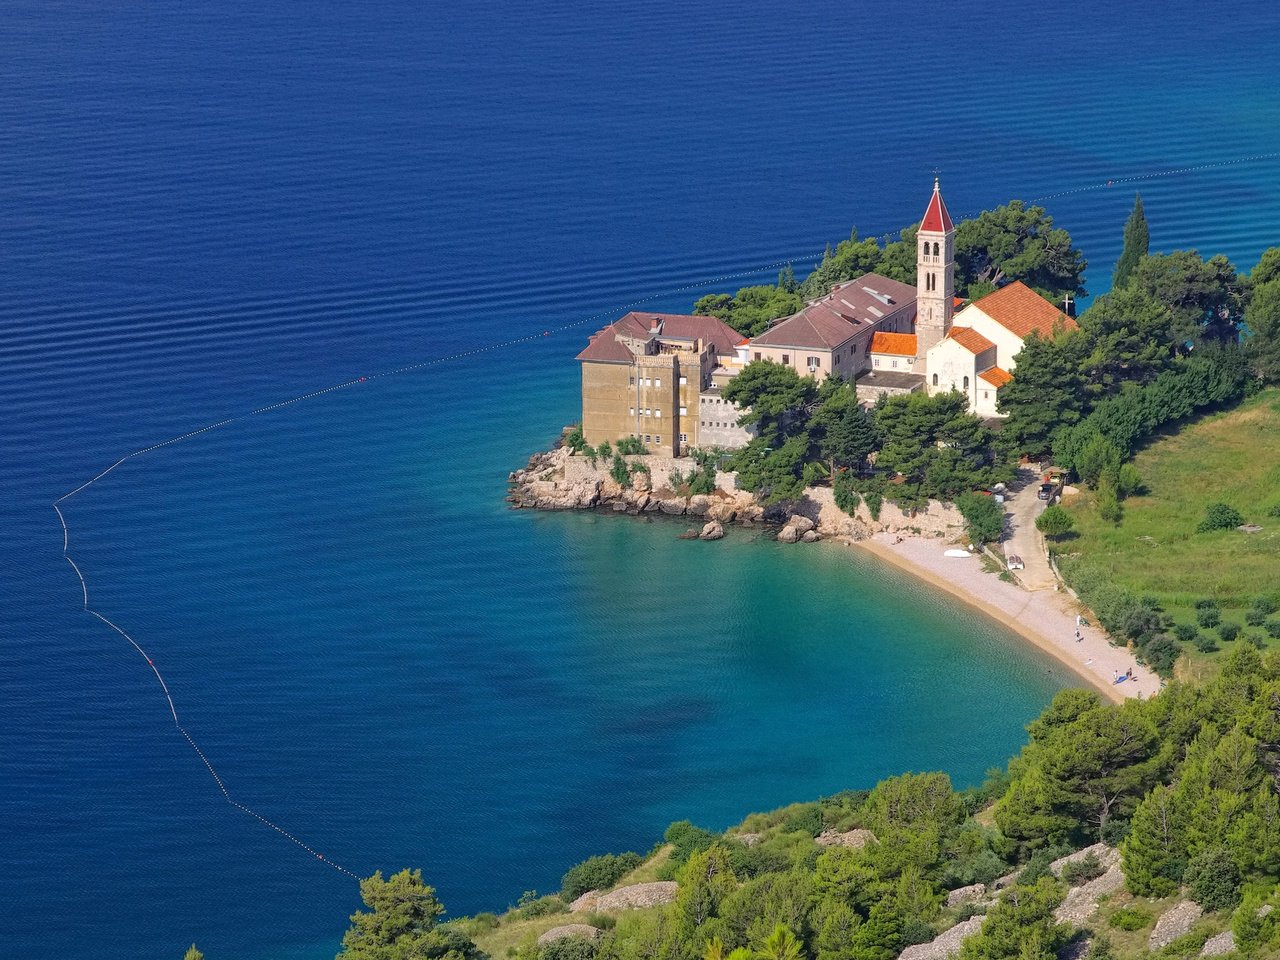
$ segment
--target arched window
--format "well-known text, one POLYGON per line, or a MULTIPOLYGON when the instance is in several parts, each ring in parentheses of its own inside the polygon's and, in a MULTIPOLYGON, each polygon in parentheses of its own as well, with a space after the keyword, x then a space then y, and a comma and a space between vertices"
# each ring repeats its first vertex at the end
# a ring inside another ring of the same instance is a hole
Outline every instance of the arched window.
POLYGON ((969 389, 970 381, 967 375, 963 379, 963 386, 966 391, 969 389))
POLYGON ((938 386, 939 382, 939 378, 937 373, 932 374, 932 386, 938 386))
POLYGON ((939 256, 940 249, 939 251, 939 243, 934 242, 933 247, 933 253, 934 257, 939 256))

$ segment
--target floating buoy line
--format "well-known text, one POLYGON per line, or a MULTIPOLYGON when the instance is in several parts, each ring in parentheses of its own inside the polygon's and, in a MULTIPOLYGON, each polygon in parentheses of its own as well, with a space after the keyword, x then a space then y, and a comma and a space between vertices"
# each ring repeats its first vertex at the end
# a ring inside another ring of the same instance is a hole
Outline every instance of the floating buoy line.
MULTIPOLYGON (((347 380, 257 408, 238 416, 227 418, 130 452, 53 502, 63 533, 63 555, 82 587, 83 610, 119 635, 144 659, 164 697, 175 728, 202 763, 228 804, 269 828, 324 865, 358 882, 360 875, 328 857, 254 808, 236 799, 192 734, 183 726, 172 694, 159 667, 136 639, 92 605, 87 579, 71 554, 69 528, 62 507, 68 501, 100 481, 128 461, 248 419, 281 410, 303 402, 368 383, 491 352, 514 347, 603 320, 661 298, 733 280, 757 276, 815 256, 812 251, 781 258, 756 267, 690 283, 658 293, 539 332, 495 342, 347 380)), ((1231 166, 1280 158, 1280 151, 1110 179, 1033 197, 1031 204, 1080 193, 1231 166)), ((891 232, 871 238, 889 243, 897 234, 891 232)), ((965 213, 961 219, 978 215, 965 213)))

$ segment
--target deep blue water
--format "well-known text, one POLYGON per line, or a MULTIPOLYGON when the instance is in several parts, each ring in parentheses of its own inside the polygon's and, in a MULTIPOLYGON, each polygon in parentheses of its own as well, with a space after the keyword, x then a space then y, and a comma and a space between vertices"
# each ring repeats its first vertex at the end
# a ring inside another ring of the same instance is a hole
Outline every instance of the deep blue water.
POLYGON ((236 796, 358 874, 420 865, 454 912, 502 907, 592 852, 646 847, 673 818, 722 827, 747 813, 913 769, 944 768, 966 784, 1009 755, 1061 680, 1004 630, 860 555, 839 549, 788 550, 741 532, 714 546, 676 541, 680 525, 506 511, 504 475, 575 416, 580 321, 643 297, 668 310, 739 282, 670 291, 793 256, 801 273, 829 239, 897 230, 921 214, 935 166, 957 216, 1016 197, 1043 197, 1087 254, 1093 293, 1105 288, 1135 187, 1143 192, 1155 248, 1225 252, 1244 268, 1280 237, 1280 165, 1275 158, 1207 166, 1280 151, 1280 94, 1273 77, 1280 12, 1263 4, 1171 5, 1158 17, 1120 5, 1080 3, 1045 11, 980 4, 631 4, 622 9, 553 4, 31 2, 8 0, 0 10, 0 706, 0 957, 165 958, 195 939, 212 960, 310 960, 331 955, 357 898, 354 884, 228 805, 173 723, 153 677, 127 642, 84 613, 50 502, 130 451, 319 387, 534 334, 533 340, 323 395, 131 460, 67 504, 72 551, 89 580, 94 606, 129 630, 158 662, 189 728, 236 796))

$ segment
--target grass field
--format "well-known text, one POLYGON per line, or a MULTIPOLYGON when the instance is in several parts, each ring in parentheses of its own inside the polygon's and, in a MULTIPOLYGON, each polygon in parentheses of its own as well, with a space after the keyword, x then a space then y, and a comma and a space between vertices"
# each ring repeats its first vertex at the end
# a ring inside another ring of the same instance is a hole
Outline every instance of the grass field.
MULTIPOLYGON (((1270 637, 1266 625, 1246 625, 1246 613, 1259 596, 1280 605, 1280 390, 1270 388, 1229 411, 1204 417, 1154 441, 1134 458, 1146 491, 1125 501, 1123 520, 1115 526, 1100 519, 1092 493, 1085 491, 1065 504, 1075 519, 1079 536, 1060 545, 1061 554, 1080 553, 1083 562, 1139 596, 1153 597, 1176 623, 1194 625, 1226 651, 1239 641, 1280 646, 1280 640, 1270 637), (1196 533, 1208 505, 1226 502, 1263 531, 1251 535, 1234 530, 1196 533), (1239 640, 1225 642, 1216 626, 1202 629, 1197 622, 1196 600, 1216 600, 1222 621, 1240 626, 1239 640)), ((1204 653, 1185 642, 1186 666, 1193 674, 1209 672, 1222 653, 1204 653)), ((1268 615, 1273 625, 1280 612, 1268 615)))

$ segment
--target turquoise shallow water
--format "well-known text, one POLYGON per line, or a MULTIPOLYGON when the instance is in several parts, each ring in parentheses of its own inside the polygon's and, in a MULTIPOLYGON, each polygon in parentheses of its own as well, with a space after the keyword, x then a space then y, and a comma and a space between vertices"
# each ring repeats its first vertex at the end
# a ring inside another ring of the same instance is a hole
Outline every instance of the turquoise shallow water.
MULTIPOLYGON (((678 524, 508 511, 504 476, 576 414, 575 353, 590 324, 538 337, 634 300, 793 255, 846 235, 894 230, 918 217, 936 165, 955 215, 1018 197, 1043 196, 1091 259, 1090 289, 1104 289, 1135 185, 1143 189, 1155 247, 1223 250, 1245 266, 1280 236, 1280 168, 1274 159, 1206 166, 1280 151, 1280 96, 1270 78, 1277 13, 1229 3, 1210 19, 1086 5, 992 25, 989 4, 862 9, 819 3, 781 18, 771 4, 717 9, 653 2, 590 12, 553 5, 311 4, 99 4, 10 2, 0 27, 0 191, 5 227, 0 255, 0 532, 0 957, 175 957, 194 938, 214 958, 313 960, 331 954, 357 898, 354 885, 228 805, 172 723, 154 679, 129 645, 84 613, 49 502, 129 451, 321 386, 533 333, 532 341, 322 396, 130 461, 67 505, 73 548, 100 609, 136 635, 163 670, 185 723, 236 795, 357 873, 420 865, 455 912, 500 907, 591 853, 648 845, 673 818, 721 827, 749 812, 917 769, 944 768, 966 784, 1011 754, 1062 678, 1005 630, 853 550, 782 548, 739 531, 715 545, 677 541, 678 524), (871 36, 879 67, 859 60, 871 36), (925 25, 945 42, 921 45, 925 25)), ((653 307, 675 310, 734 281, 656 297, 653 307)))

